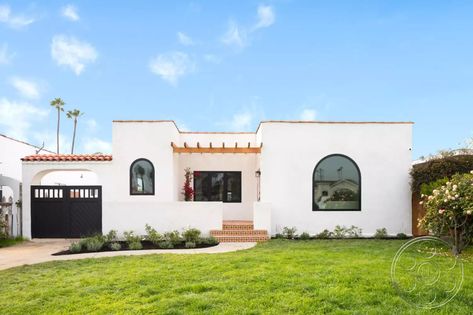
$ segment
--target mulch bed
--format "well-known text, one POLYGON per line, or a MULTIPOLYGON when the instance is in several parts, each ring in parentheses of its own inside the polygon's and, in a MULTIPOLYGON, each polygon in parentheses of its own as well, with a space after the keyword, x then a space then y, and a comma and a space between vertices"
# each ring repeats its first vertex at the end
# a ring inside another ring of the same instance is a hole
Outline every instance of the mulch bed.
MULTIPOLYGON (((161 250, 172 249, 194 249, 192 248, 186 248, 184 242, 174 246, 173 248, 162 248, 158 247, 149 241, 141 241, 143 248, 139 250, 161 249, 161 250)), ((92 251, 82 250, 81 252, 73 253, 69 250, 62 251, 52 254, 54 256, 67 255, 71 255, 87 253, 109 252, 114 251, 110 249, 109 244, 105 244, 100 251, 92 251)), ((115 243, 119 243, 121 245, 121 249, 114 252, 125 251, 129 251, 128 243, 124 241, 119 241, 115 243)), ((211 245, 207 244, 196 244, 196 248, 205 248, 217 246, 218 244, 211 245)))

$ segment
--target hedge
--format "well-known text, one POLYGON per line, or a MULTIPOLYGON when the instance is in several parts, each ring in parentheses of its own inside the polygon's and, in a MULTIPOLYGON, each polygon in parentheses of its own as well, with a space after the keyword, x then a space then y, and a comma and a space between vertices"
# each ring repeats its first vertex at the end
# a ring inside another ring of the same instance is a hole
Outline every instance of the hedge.
POLYGON ((436 158, 419 164, 414 165, 410 173, 412 181, 411 184, 413 193, 420 193, 421 185, 425 183, 429 183, 446 177, 450 177, 457 173, 467 173, 473 170, 473 155, 456 155, 454 156, 449 156, 440 158, 436 158))

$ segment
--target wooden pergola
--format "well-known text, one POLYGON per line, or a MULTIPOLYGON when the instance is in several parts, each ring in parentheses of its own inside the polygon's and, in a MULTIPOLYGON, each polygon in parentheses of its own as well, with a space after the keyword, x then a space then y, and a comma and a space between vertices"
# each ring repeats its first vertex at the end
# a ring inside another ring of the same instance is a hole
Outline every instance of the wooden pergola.
POLYGON ((174 142, 170 142, 174 153, 224 153, 222 154, 229 153, 241 153, 245 154, 252 153, 260 153, 263 145, 261 142, 260 146, 251 146, 251 143, 249 141, 247 146, 238 146, 238 142, 235 142, 234 146, 226 146, 225 142, 222 142, 221 146, 214 146, 211 141, 208 147, 202 147, 198 141, 196 147, 190 147, 185 141, 183 147, 179 147, 174 142))

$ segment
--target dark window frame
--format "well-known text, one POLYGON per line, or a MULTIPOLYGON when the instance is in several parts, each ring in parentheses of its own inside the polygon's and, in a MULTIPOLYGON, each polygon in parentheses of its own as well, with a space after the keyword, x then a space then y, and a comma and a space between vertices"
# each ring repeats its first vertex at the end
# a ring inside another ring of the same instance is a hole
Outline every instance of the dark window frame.
MULTIPOLYGON (((227 178, 226 174, 235 174, 239 175, 240 179, 239 192, 239 196, 240 196, 239 200, 234 200, 230 201, 224 200, 218 200, 213 201, 209 200, 195 200, 195 193, 194 196, 194 201, 197 202, 214 202, 235 203, 242 203, 243 196, 242 195, 242 172, 240 171, 198 171, 198 170, 193 173, 194 177, 193 184, 194 194, 196 190, 195 172, 201 174, 205 173, 210 175, 215 174, 222 173, 224 174, 223 179, 224 192, 225 191, 227 191, 227 178)), ((226 199, 227 194, 224 194, 224 199, 226 199)), ((208 177, 211 178, 211 176, 208 177)))
POLYGON ((155 195, 155 168, 152 162, 149 160, 145 158, 140 158, 133 161, 130 166, 129 173, 129 189, 130 195, 135 196, 146 196, 155 195), (152 192, 148 193, 142 192, 144 193, 141 193, 133 192, 132 188, 133 180, 132 182, 133 174, 132 176, 133 167, 136 163, 142 161, 144 161, 149 163, 151 165, 153 177, 152 180, 152 192))
POLYGON ((357 163, 350 157, 343 154, 335 153, 337 154, 331 154, 326 156, 319 161, 316 165, 313 171, 311 180, 312 182, 312 211, 342 211, 340 212, 347 211, 362 211, 362 178, 360 169, 357 163), (315 187, 315 173, 318 167, 321 163, 327 159, 333 157, 337 157, 335 156, 345 158, 351 162, 355 167, 357 171, 358 175, 359 182, 358 197, 358 203, 359 207, 356 209, 324 209, 316 208, 316 204, 314 199, 315 187))

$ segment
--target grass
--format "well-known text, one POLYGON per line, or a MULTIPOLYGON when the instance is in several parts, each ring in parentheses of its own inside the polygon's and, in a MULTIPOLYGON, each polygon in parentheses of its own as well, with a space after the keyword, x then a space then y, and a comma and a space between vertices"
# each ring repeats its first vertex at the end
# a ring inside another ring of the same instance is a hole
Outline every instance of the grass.
POLYGON ((20 267, 0 272, 0 310, 9 314, 67 313, 72 314, 110 314, 119 313, 190 314, 195 313, 218 314, 303 314, 326 313, 351 314, 468 314, 473 308, 473 251, 467 251, 464 258, 465 276, 463 288, 453 301, 442 308, 430 311, 413 308, 401 299, 391 284, 390 277, 391 262, 397 250, 406 241, 392 240, 326 240, 296 241, 274 240, 250 250, 223 254, 199 255, 158 255, 51 262, 38 265, 20 267))
POLYGON ((18 244, 24 241, 25 240, 21 237, 14 237, 16 238, 0 239, 0 248, 11 246, 18 244))

